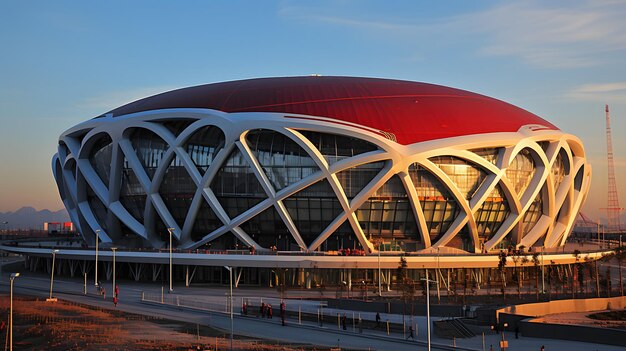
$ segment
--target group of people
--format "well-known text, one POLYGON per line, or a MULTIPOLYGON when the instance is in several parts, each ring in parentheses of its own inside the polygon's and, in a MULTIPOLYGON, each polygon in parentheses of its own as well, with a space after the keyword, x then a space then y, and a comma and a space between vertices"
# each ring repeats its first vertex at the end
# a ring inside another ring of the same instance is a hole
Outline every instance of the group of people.
MULTIPOLYGON (((271 304, 262 302, 260 306, 259 317, 264 318, 273 319, 273 309, 271 304)), ((281 322, 283 326, 285 325, 286 309, 286 305, 284 301, 281 301, 280 306, 280 312, 281 322)), ((241 312, 242 310, 242 315, 247 316, 250 306, 248 302, 243 302, 241 312)))
POLYGON ((363 256, 365 255, 365 251, 360 249, 353 249, 348 248, 344 249, 340 249, 338 250, 338 254, 341 256, 363 256))
MULTIPOLYGON (((98 283, 98 291, 101 296, 103 296, 103 299, 106 300, 106 290, 105 288, 99 280, 98 283)), ((114 293, 113 300, 114 306, 117 306, 118 303, 119 287, 117 284, 114 289, 114 293)))

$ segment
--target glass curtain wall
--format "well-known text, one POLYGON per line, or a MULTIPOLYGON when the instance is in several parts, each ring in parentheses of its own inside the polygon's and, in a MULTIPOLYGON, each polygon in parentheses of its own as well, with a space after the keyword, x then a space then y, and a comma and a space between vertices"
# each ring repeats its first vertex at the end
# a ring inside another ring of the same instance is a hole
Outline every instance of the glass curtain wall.
POLYGON ((246 137, 248 144, 254 155, 262 167, 266 175, 276 190, 280 190, 311 175, 320 170, 312 158, 295 142, 283 134, 269 130, 253 130, 248 133, 246 137))
POLYGON ((110 175, 112 154, 112 139, 106 134, 100 137, 93 145, 89 157, 89 161, 92 167, 104 184, 108 187, 110 175))
POLYGON ((330 166, 331 165, 341 160, 367 152, 374 151, 379 149, 376 145, 361 139, 347 136, 309 131, 298 131, 302 134, 319 150, 330 166))
POLYGON ((440 237, 446 232, 459 213, 459 205, 443 183, 425 168, 415 162, 409 168, 409 174, 415 187, 420 204, 422 208, 432 244, 435 244, 440 237))
POLYGON ((137 155, 143 166, 148 176, 152 179, 162 159, 164 154, 169 147, 168 144, 154 133, 146 129, 136 128, 130 133, 129 138, 137 155))
POLYGON ((264 200, 267 196, 260 183, 244 157, 237 147, 230 154, 224 164, 217 173, 212 182, 210 187, 216 196, 219 202, 227 213, 230 218, 236 217, 257 204, 264 200))
POLYGON ((357 218, 366 237, 383 251, 405 251, 412 252, 424 247, 418 230, 416 221, 405 189, 399 177, 395 174, 367 200, 356 212, 357 218))

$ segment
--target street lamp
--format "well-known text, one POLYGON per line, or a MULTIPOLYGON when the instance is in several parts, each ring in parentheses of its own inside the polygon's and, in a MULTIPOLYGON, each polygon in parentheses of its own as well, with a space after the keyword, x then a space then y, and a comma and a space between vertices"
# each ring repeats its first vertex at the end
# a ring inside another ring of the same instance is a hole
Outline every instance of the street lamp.
POLYGON ((111 249, 113 253, 113 266, 112 285, 112 291, 114 298, 115 296, 114 295, 116 284, 116 253, 117 247, 111 247, 111 249))
POLYGON ((503 329, 501 335, 502 335, 502 339, 500 343, 501 350, 506 351, 508 348, 508 341, 506 341, 505 336, 505 331, 508 326, 508 323, 504 322, 506 323, 503 323, 503 329))
POLYGON ((53 285, 54 278, 55 262, 56 253, 60 252, 59 251, 58 249, 54 249, 53 251, 52 249, 52 265, 50 283, 50 288, 49 297, 47 300, 48 302, 52 302, 57 301, 57 299, 52 297, 53 285))
POLYGON ((169 293, 173 292, 172 272, 172 236, 174 229, 174 228, 169 227, 171 228, 167 228, 167 229, 169 233, 169 293))
POLYGON ((97 288, 98 284, 98 246, 100 229, 97 229, 95 235, 96 233, 95 240, 95 269, 94 284, 97 288))
POLYGON ((13 349, 13 287, 14 279, 20 276, 20 275, 19 271, 18 273, 12 273, 10 277, 10 313, 9 326, 10 340, 9 344, 10 344, 9 350, 12 351, 13 349))
POLYGON ((232 279, 233 281, 232 272, 232 267, 228 266, 223 267, 229 271, 229 275, 230 283, 229 282, 230 294, 229 299, 230 309, 229 314, 230 312, 230 323, 231 327, 230 340, 230 350, 234 349, 233 348, 233 303, 232 298, 233 294, 232 289, 232 279))
POLYGON ((441 274, 440 273, 440 263, 439 265, 440 259, 440 247, 438 247, 436 248, 437 254, 437 267, 436 272, 437 292, 437 302, 439 305, 440 301, 440 289, 439 278, 441 274))
POLYGON ((378 288, 378 293, 379 297, 382 297, 381 280, 381 272, 380 253, 380 249, 381 243, 379 243, 378 248, 378 288))
POLYGON ((431 349, 431 335, 430 328, 431 330, 430 313, 430 293, 429 286, 431 282, 436 282, 429 279, 429 276, 428 269, 426 269, 426 275, 425 279, 420 279, 425 281, 426 282, 426 286, 427 318, 427 350, 430 351, 431 349))

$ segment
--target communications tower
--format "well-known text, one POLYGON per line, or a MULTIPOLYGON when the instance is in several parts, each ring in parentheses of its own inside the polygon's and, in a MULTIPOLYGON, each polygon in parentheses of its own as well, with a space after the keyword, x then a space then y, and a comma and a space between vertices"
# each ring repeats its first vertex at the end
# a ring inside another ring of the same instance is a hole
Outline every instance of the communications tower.
POLYGON ((608 222, 608 226, 607 228, 609 232, 617 232, 621 231, 620 219, 619 215, 623 208, 620 208, 616 183, 614 167, 614 163, 612 143, 612 137, 610 119, 609 106, 605 104, 606 124, 607 148, 608 172, 608 199, 606 211, 607 211, 608 222))

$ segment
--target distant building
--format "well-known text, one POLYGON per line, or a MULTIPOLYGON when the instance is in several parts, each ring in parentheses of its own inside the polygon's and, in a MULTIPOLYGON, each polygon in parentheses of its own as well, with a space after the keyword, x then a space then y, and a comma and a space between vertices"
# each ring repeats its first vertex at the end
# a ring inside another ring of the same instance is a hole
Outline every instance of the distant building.
POLYGON ((45 232, 46 232, 50 235, 59 234, 70 234, 75 232, 73 223, 71 222, 44 222, 44 223, 43 227, 45 232))
POLYGON ((211 84, 176 90, 139 100, 73 127, 62 134, 52 164, 60 195, 78 231, 92 245, 97 231, 101 241, 124 247, 166 247, 169 227, 173 231, 174 247, 227 249, 253 247, 257 250, 299 251, 327 251, 348 250, 370 253, 380 250, 420 254, 439 248, 461 252, 477 253, 515 246, 557 247, 564 244, 589 189, 591 171, 581 141, 534 114, 493 98, 448 87, 406 81, 343 77, 295 77, 258 79, 211 84))

